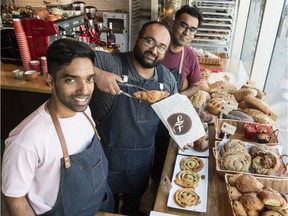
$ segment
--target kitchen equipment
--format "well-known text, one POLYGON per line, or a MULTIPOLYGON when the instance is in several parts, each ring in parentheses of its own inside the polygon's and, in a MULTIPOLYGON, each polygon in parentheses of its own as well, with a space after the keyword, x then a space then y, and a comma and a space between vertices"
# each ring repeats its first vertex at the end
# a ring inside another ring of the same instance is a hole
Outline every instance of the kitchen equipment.
POLYGON ((85 14, 86 12, 86 3, 82 1, 76 1, 72 3, 72 6, 73 10, 81 11, 82 14, 85 14))
POLYGON ((107 42, 107 37, 109 22, 112 22, 113 30, 114 33, 116 38, 116 44, 121 46, 119 48, 120 52, 127 52, 129 48, 128 39, 128 30, 129 32, 128 25, 128 14, 125 12, 112 12, 108 11, 110 12, 103 12, 103 28, 100 35, 100 40, 103 41, 107 42))
POLYGON ((28 44, 30 53, 32 59, 40 59, 41 56, 46 56, 46 51, 49 45, 56 40, 64 37, 77 40, 76 36, 78 27, 84 24, 84 20, 85 16, 84 14, 75 16, 65 19, 58 20, 54 21, 49 21, 31 18, 26 18, 21 20, 27 39, 28 44))

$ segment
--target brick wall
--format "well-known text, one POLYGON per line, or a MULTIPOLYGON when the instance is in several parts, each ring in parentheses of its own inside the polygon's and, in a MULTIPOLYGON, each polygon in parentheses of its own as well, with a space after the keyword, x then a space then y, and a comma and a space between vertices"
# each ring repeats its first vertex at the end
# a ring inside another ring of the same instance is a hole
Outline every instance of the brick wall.
MULTIPOLYGON (((97 9, 102 10, 114 10, 116 9, 127 10, 128 12, 129 8, 129 0, 85 0, 86 6, 95 6, 97 9)), ((20 0, 15 0, 15 4, 21 7, 29 6, 36 7, 45 7, 43 0, 24 0, 26 1, 20 0)), ((51 2, 51 4, 55 3, 55 0, 45 0, 51 2)), ((76 1, 77 0, 72 0, 72 2, 76 1)), ((66 2, 68 1, 66 0, 65 0, 66 2)))

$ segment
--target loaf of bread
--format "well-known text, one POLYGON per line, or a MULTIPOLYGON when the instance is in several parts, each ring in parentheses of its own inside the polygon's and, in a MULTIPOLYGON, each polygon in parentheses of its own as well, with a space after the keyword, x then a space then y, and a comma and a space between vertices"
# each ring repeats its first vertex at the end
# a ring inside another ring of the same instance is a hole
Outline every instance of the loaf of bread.
POLYGON ((197 93, 193 95, 189 98, 192 104, 195 109, 199 109, 203 107, 210 98, 210 94, 205 91, 201 90, 197 90, 199 91, 197 93))
POLYGON ((234 93, 237 89, 237 87, 233 84, 229 82, 220 80, 221 81, 217 81, 213 83, 209 84, 209 88, 211 94, 213 92, 226 91, 230 93, 234 93))
POLYGON ((210 113, 214 115, 219 115, 224 107, 224 106, 226 103, 226 101, 220 98, 212 98, 207 102, 206 109, 209 113, 210 113))
POLYGON ((273 113, 273 112, 267 104, 263 101, 253 96, 249 95, 248 95, 243 98, 243 99, 250 108, 254 108, 260 110, 264 113, 270 115, 273 113))
POLYGON ((275 123, 275 121, 271 118, 270 117, 270 116, 257 109, 249 108, 247 108, 243 110, 245 113, 250 114, 253 118, 255 122, 266 124, 274 125, 275 123))
POLYGON ((250 122, 254 122, 254 120, 252 116, 248 114, 241 110, 233 110, 231 111, 227 114, 223 113, 223 118, 225 119, 229 119, 241 121, 250 122))
POLYGON ((245 96, 250 95, 255 97, 257 95, 257 91, 255 89, 249 88, 242 88, 237 90, 233 93, 233 94, 237 101, 240 102, 244 99, 245 96))

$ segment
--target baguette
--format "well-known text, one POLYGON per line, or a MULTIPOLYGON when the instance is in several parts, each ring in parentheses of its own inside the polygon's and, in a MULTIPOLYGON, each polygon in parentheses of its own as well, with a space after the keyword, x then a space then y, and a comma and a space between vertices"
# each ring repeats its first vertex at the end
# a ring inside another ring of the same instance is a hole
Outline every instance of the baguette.
POLYGON ((249 95, 248 95, 243 98, 243 99, 250 108, 255 108, 260 110, 266 114, 271 115, 273 113, 269 106, 263 101, 253 96, 249 95))

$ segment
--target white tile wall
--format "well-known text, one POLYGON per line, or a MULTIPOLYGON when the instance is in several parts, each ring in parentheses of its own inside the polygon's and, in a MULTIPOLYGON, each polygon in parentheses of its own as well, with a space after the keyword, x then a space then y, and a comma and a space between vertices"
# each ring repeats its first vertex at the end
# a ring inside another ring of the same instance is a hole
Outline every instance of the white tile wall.
MULTIPOLYGON (((116 9, 127 10, 128 12, 129 8, 129 0, 85 0, 86 6, 94 6, 99 10, 114 10, 116 9)), ((15 4, 21 7, 29 6, 36 7, 45 7, 43 0, 24 0, 26 1, 20 0, 15 0, 15 4)), ((51 4, 55 3, 55 0, 45 0, 51 2, 51 4)), ((66 2, 68 1, 66 0, 65 0, 66 2)), ((74 2, 73 0, 71 1, 74 2)))

